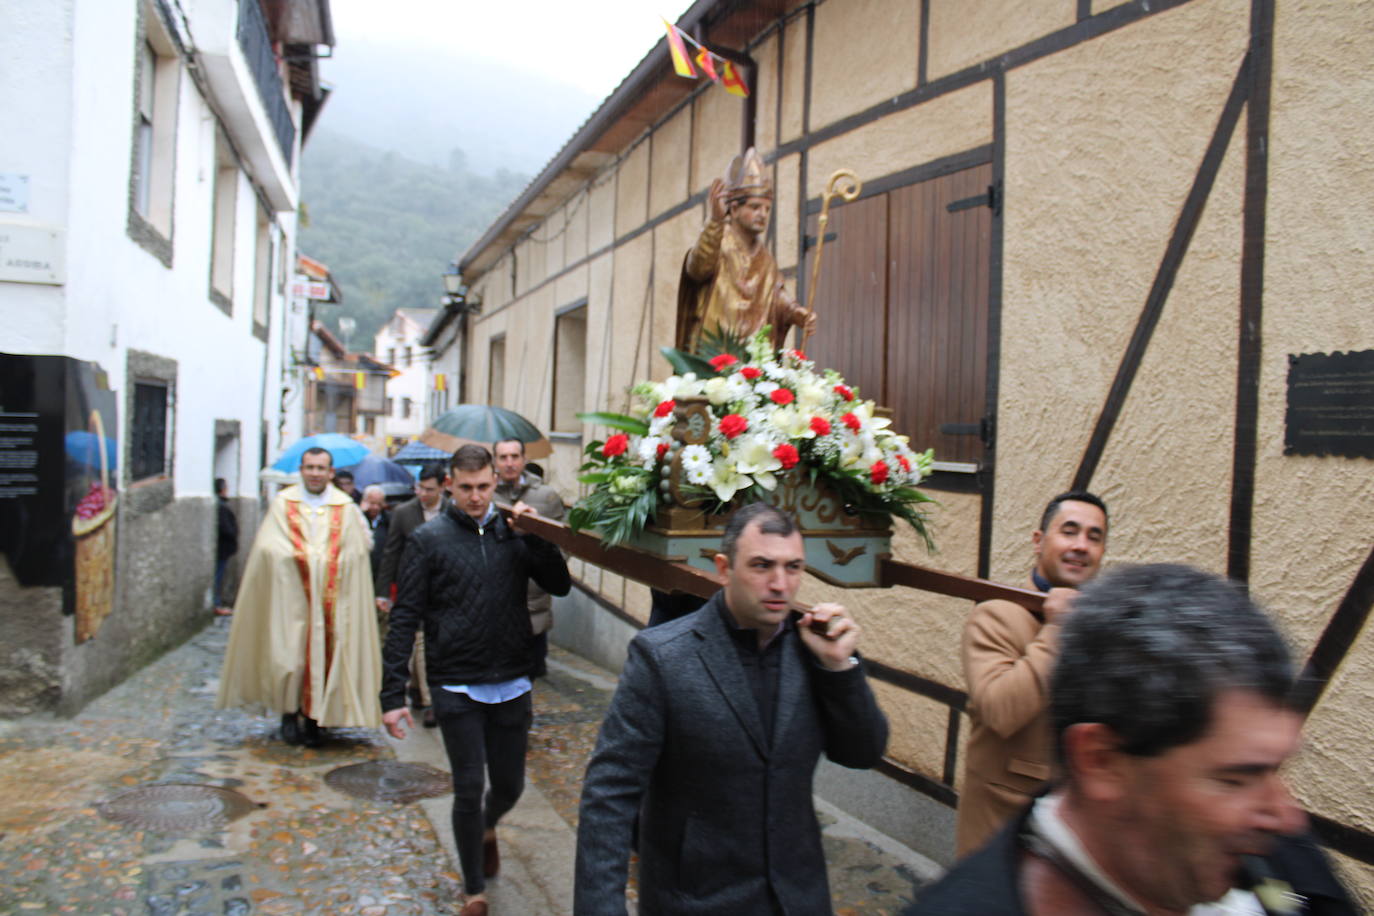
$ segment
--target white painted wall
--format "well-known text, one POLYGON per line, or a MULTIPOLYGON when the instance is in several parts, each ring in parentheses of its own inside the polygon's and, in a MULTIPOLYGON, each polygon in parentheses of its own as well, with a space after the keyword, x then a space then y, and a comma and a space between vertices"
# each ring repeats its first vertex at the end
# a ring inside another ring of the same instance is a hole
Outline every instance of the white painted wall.
MULTIPOLYGON (((132 146, 137 17, 134 3, 6 3, 0 14, 0 57, 6 61, 0 96, 6 122, 24 128, 0 131, 0 171, 31 175, 30 213, 0 215, 0 222, 27 222, 63 226, 66 231, 66 284, 60 287, 0 281, 0 351, 55 353, 100 363, 121 400, 120 437, 126 436, 128 419, 123 410, 129 348, 176 360, 178 365, 173 450, 176 496, 210 496, 215 465, 215 419, 237 420, 242 428, 231 494, 256 495, 261 418, 269 422, 268 462, 280 447, 278 415, 284 374, 290 381, 288 332, 302 344, 304 315, 289 314, 278 282, 281 259, 274 243, 268 342, 255 338, 252 326, 258 199, 246 174, 239 170, 236 203, 232 314, 226 315, 208 297, 216 116, 182 64, 178 89, 171 269, 129 237, 126 230, 132 146)), ((286 236, 288 270, 294 271, 295 213, 273 214, 286 236)), ((232 12, 235 0, 199 0, 192 9, 191 34, 199 11, 232 12)), ((299 396, 284 434, 287 442, 300 435, 299 396)))

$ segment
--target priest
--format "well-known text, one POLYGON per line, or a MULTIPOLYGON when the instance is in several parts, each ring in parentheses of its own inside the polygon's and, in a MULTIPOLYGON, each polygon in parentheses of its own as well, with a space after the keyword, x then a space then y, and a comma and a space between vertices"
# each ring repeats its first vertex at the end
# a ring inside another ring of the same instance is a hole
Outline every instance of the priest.
POLYGON ((250 706, 281 714, 281 738, 289 744, 319 745, 321 727, 379 727, 380 652, 370 567, 370 532, 361 512, 347 494, 332 485, 332 457, 326 449, 312 448, 303 453, 300 469, 303 484, 287 487, 274 499, 254 541, 239 587, 216 707, 250 706))

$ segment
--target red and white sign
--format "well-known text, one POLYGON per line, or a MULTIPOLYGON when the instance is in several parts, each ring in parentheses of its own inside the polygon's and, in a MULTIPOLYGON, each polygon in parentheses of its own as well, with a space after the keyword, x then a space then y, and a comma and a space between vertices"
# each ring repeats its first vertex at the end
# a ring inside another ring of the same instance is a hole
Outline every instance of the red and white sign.
POLYGON ((332 292, 330 283, 321 281, 314 281, 298 275, 294 280, 291 287, 291 293, 294 298, 326 301, 331 298, 332 292))

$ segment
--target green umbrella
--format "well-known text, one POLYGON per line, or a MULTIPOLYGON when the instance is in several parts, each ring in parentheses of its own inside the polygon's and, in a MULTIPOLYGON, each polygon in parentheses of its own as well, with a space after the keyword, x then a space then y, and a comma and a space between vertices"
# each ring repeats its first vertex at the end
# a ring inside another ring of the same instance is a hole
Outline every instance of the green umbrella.
POLYGON ((452 451, 465 444, 478 444, 490 448, 493 443, 502 439, 515 438, 525 443, 525 454, 532 459, 552 455, 551 445, 535 426, 518 413, 504 408, 485 405, 465 404, 451 409, 436 419, 433 424, 418 437, 419 441, 436 448, 452 451))

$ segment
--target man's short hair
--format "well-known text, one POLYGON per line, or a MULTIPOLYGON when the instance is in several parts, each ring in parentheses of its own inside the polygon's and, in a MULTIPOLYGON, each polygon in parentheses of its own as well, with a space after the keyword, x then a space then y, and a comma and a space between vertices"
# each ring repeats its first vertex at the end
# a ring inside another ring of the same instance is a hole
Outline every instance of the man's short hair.
POLYGON ((364 488, 363 493, 364 498, 374 493, 382 497, 383 501, 385 501, 386 494, 385 489, 379 484, 371 484, 364 488))
POLYGON ((457 471, 473 471, 488 468, 494 469, 494 463, 492 453, 484 446, 473 444, 468 444, 462 446, 453 453, 449 461, 450 472, 457 471))
POLYGON ((442 483, 447 473, 444 463, 439 461, 435 461, 424 464, 420 469, 417 479, 418 481, 435 480, 442 483))
POLYGON ((1050 710, 1059 761, 1065 763, 1064 733, 1072 724, 1103 723, 1119 737, 1122 752, 1150 758, 1199 739, 1210 726, 1214 700, 1229 688, 1253 691, 1279 706, 1291 707, 1292 665, 1288 649, 1270 620, 1237 584, 1211 573, 1179 564, 1154 564, 1122 568, 1105 574, 1083 588, 1060 638, 1060 654, 1052 676, 1050 710))
POLYGON ((760 532, 769 535, 789 536, 800 529, 791 515, 768 503, 762 502, 754 502, 737 509, 728 521, 722 537, 720 550, 727 558, 732 567, 735 559, 738 539, 751 523, 758 522, 760 532))
POLYGON ((1068 501, 1081 502, 1097 507, 1102 511, 1105 523, 1108 519, 1108 510, 1104 501, 1096 495, 1090 492, 1082 490, 1072 490, 1057 495, 1047 504, 1042 515, 1039 526, 1039 531, 1047 531, 1061 504, 1068 501))
POLYGON ((350 470, 342 469, 336 472, 335 477, 335 482, 346 482, 354 480, 354 475, 350 470))
POLYGON ((500 439, 493 443, 492 452, 494 453, 501 444, 512 442, 516 443, 519 447, 520 454, 524 457, 526 450, 525 442, 517 437, 508 437, 500 439))
POLYGON ((218 477, 214 479, 214 490, 215 494, 219 494, 227 489, 227 483, 225 478, 218 477))
POLYGON ((328 457, 331 469, 333 465, 333 460, 332 453, 324 448, 316 446, 307 449, 302 453, 300 465, 303 466, 307 457, 314 455, 322 454, 328 457))

